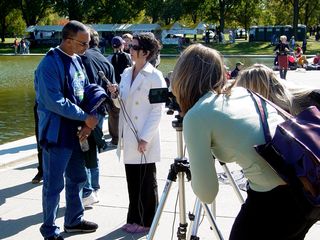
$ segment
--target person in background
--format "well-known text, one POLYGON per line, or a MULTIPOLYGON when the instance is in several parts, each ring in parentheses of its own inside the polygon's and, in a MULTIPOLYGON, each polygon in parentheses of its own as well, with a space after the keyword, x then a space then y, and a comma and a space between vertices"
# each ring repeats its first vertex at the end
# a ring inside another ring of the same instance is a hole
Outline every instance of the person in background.
POLYGON ((280 76, 282 79, 286 79, 286 76, 288 68, 288 53, 290 52, 288 43, 287 42, 287 38, 285 35, 281 35, 283 36, 280 36, 280 42, 279 42, 274 50, 276 52, 277 58, 278 63, 279 67, 280 76))
POLYGON ((122 228, 126 231, 131 233, 148 232, 151 225, 158 205, 158 194, 156 174, 156 162, 160 162, 160 140, 159 125, 161 118, 164 104, 160 103, 156 104, 150 104, 148 97, 150 88, 161 88, 166 87, 166 83, 161 72, 152 66, 149 61, 157 52, 160 47, 160 43, 151 32, 134 34, 130 48, 130 52, 134 65, 128 68, 123 72, 119 86, 115 85, 108 89, 114 94, 120 96, 120 107, 121 105, 119 124, 119 138, 118 150, 123 149, 123 159, 125 166, 129 198, 129 205, 127 217, 127 222, 122 228))
POLYGON ((301 57, 304 52, 303 51, 299 44, 297 43, 296 45, 295 56, 297 60, 301 57))
MULTIPOLYGON (((224 163, 236 162, 242 169, 248 181, 247 198, 236 218, 230 234, 229 240, 260 239, 302 239, 316 220, 310 220, 305 217, 306 213, 303 209, 310 204, 304 201, 303 193, 293 193, 292 186, 286 184, 280 177, 254 149, 254 145, 264 144, 265 138, 255 103, 250 93, 244 87, 226 86, 227 82, 225 78, 224 63, 220 53, 215 50, 196 43, 188 47, 180 56, 174 68, 172 78, 172 90, 180 107, 183 118, 184 138, 189 155, 190 167, 192 177, 191 184, 193 190, 197 197, 204 203, 211 203, 215 200, 219 186, 215 164, 215 158, 224 163)), ((272 106, 266 103, 267 117, 269 124, 270 132, 274 133, 276 126, 284 120, 272 106)))
POLYGON ((307 40, 308 39, 304 38, 302 44, 302 50, 305 55, 307 51, 307 40))
POLYGON ((25 40, 26 39, 22 38, 19 45, 20 45, 20 54, 25 54, 26 52, 26 45, 25 40))
POLYGON ((230 75, 231 77, 232 78, 236 78, 244 65, 242 62, 237 62, 234 70, 230 72, 232 73, 230 75))
POLYGON ((123 51, 129 54, 130 54, 130 52, 129 43, 130 45, 133 37, 130 33, 126 33, 122 35, 122 39, 124 40, 124 47, 123 51))
MULTIPOLYGON (((123 51, 125 42, 120 36, 116 36, 114 37, 113 37, 111 42, 114 53, 108 57, 109 62, 110 61, 114 68, 115 76, 115 83, 119 84, 121 80, 121 75, 125 69, 133 65, 132 64, 131 56, 127 53, 123 51)), ((108 123, 109 133, 111 137, 111 141, 107 143, 109 147, 116 147, 119 139, 118 134, 119 111, 119 107, 118 109, 114 104, 110 104, 108 107, 108 114, 109 112, 108 123)))
POLYGON ((315 57, 313 59, 313 64, 316 65, 320 65, 320 53, 317 53, 315 57))
POLYGON ((312 98, 312 93, 314 89, 302 87, 289 82, 278 78, 273 71, 273 70, 262 64, 255 64, 242 71, 236 80, 236 85, 249 89, 259 94, 277 105, 291 114, 296 115, 306 108, 313 105, 320 107, 320 103, 315 102, 312 98))
POLYGON ((161 61, 160 54, 160 50, 162 47, 161 45, 160 48, 159 48, 157 53, 149 60, 150 65, 151 64, 156 68, 158 68, 159 64, 160 66, 161 61))
POLYGON ((84 89, 89 83, 86 77, 85 72, 80 57, 76 54, 83 54, 89 46, 90 36, 89 32, 86 26, 80 22, 73 20, 65 25, 62 30, 62 41, 59 46, 49 51, 39 64, 35 72, 35 79, 36 101, 38 105, 37 110, 39 118, 39 139, 43 152, 43 190, 42 194, 43 214, 43 223, 39 229, 45 240, 61 240, 65 239, 60 235, 60 229, 55 223, 59 207, 60 195, 65 186, 66 204, 64 218, 64 231, 68 233, 85 232, 94 232, 98 228, 97 224, 87 221, 83 219, 84 212, 84 208, 82 204, 82 190, 87 178, 85 167, 85 156, 80 147, 80 143, 87 139, 91 133, 92 129, 96 127, 98 120, 94 115, 89 115, 82 110, 79 106, 84 96, 84 89), (78 127, 82 128, 78 132, 78 127))
POLYGON ((15 54, 19 54, 18 53, 19 42, 16 36, 13 44, 15 54))
POLYGON ((293 52, 294 50, 296 45, 295 38, 296 37, 292 36, 289 42, 290 46, 290 47, 292 50, 293 52))
POLYGON ((300 57, 297 62, 297 66, 301 68, 307 68, 308 64, 308 61, 305 55, 304 55, 300 57))
POLYGON ((39 138, 39 119, 37 111, 37 107, 38 105, 36 101, 33 109, 34 111, 35 130, 35 132, 37 147, 37 156, 38 162, 37 173, 34 177, 31 182, 34 184, 37 184, 41 182, 43 178, 43 168, 42 153, 42 149, 40 145, 39 138))
POLYGON ((25 50, 25 54, 30 54, 30 42, 26 37, 25 39, 25 47, 26 45, 25 50))
MULTIPOLYGON (((97 84, 106 90, 107 90, 107 83, 99 76, 98 72, 101 71, 105 74, 106 78, 111 82, 115 81, 114 73, 114 69, 112 65, 102 54, 98 47, 99 45, 99 35, 94 29, 90 28, 90 36, 89 49, 86 50, 85 54, 81 55, 81 58, 85 68, 90 83, 94 83, 97 84)), ((87 169, 87 180, 86 184, 83 189, 83 199, 82 199, 84 207, 87 207, 99 202, 98 192, 100 188, 99 179, 99 160, 97 156, 94 160, 86 163, 87 169)), ((104 107, 97 109, 98 117, 99 121, 96 129, 100 131, 103 137, 103 124, 107 111, 108 110, 104 107)), ((106 143, 101 147, 106 148, 106 143)), ((104 139, 101 140, 104 141, 104 139)))

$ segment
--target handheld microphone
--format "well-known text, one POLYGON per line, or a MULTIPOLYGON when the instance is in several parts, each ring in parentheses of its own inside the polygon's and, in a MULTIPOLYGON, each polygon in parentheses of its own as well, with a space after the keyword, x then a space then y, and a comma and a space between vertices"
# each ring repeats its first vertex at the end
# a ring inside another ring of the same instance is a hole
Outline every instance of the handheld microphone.
POLYGON ((105 75, 103 71, 98 71, 98 75, 100 76, 102 80, 106 82, 108 87, 112 85, 112 84, 105 75))

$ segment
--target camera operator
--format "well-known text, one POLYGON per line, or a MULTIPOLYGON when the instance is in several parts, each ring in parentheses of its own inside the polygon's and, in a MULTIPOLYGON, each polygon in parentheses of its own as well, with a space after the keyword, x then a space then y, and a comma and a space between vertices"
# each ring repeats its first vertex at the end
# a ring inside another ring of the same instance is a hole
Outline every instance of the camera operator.
POLYGON ((120 114, 119 117, 119 140, 118 149, 123 148, 123 159, 125 166, 129 198, 129 207, 127 217, 127 223, 122 228, 126 231, 132 233, 143 232, 147 232, 151 226, 158 203, 158 195, 156 175, 156 162, 160 162, 160 145, 159 126, 163 108, 163 103, 153 104, 149 102, 148 96, 150 88, 160 88, 166 85, 161 72, 155 68, 148 62, 158 50, 161 45, 151 32, 135 34, 130 45, 130 53, 134 64, 132 67, 126 68, 121 76, 121 81, 118 88, 115 84, 108 89, 113 95, 119 93, 120 114))
MULTIPOLYGON (((245 88, 227 85, 223 60, 218 51, 206 47, 200 44, 196 44, 188 47, 180 56, 172 74, 172 90, 181 109, 181 114, 184 118, 184 136, 189 155, 193 190, 202 202, 210 203, 215 200, 218 190, 218 182, 214 156, 222 162, 226 163, 235 162, 241 166, 248 181, 247 198, 234 222, 230 236, 230 240, 277 239, 303 239, 306 234, 315 221, 307 219, 304 208, 306 203, 300 200, 300 195, 293 193, 291 187, 284 182, 262 157, 255 152, 253 145, 264 144, 264 133, 254 101, 251 96, 245 88)), ((270 132, 274 133, 277 124, 284 120, 274 108, 266 104, 268 114, 267 119, 270 126, 270 132)))

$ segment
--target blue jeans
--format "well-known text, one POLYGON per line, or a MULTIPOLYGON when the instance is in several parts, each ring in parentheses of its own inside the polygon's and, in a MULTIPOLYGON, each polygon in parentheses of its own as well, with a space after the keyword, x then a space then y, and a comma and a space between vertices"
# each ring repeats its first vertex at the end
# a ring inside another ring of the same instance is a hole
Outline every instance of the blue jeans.
MULTIPOLYGON (((86 168, 87 180, 83 189, 83 193, 82 197, 87 197, 95 190, 96 190, 100 189, 99 180, 99 160, 97 157, 97 161, 98 167, 94 168, 86 168)), ((102 129, 104 120, 104 115, 98 114, 98 119, 99 121, 97 125, 98 126, 102 129)))
MULTIPOLYGON (((83 189, 83 193, 82 197, 88 197, 92 192, 92 191, 100 189, 99 180, 99 166, 95 168, 87 168, 86 170, 87 176, 87 180, 83 189)), ((99 165, 99 162, 98 163, 99 165)))
POLYGON ((51 146, 47 148, 43 148, 43 188, 42 195, 43 217, 43 223, 40 229, 40 231, 44 237, 48 237, 60 234, 60 229, 54 224, 59 210, 60 193, 64 188, 64 173, 65 175, 65 179, 66 205, 64 221, 64 226, 74 226, 78 224, 82 221, 84 210, 81 199, 82 195, 82 189, 86 181, 86 174, 84 162, 84 155, 80 148, 79 144, 75 143, 73 149, 51 146))

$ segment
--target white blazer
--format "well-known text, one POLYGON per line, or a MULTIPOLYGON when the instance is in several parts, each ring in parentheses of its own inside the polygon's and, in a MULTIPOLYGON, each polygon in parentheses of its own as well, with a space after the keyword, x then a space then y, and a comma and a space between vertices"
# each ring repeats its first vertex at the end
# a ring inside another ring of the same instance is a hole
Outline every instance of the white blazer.
POLYGON ((123 149, 123 162, 126 164, 137 164, 152 163, 160 161, 160 139, 159 126, 164 107, 164 103, 150 104, 148 98, 149 90, 153 88, 162 88, 167 86, 161 72, 155 68, 150 63, 146 63, 143 69, 139 72, 131 86, 133 67, 126 68, 121 76, 121 81, 119 87, 119 95, 123 105, 121 108, 119 118, 119 132, 118 155, 120 159, 121 151, 123 149), (145 154, 145 159, 138 151, 138 138, 148 142, 145 154))

